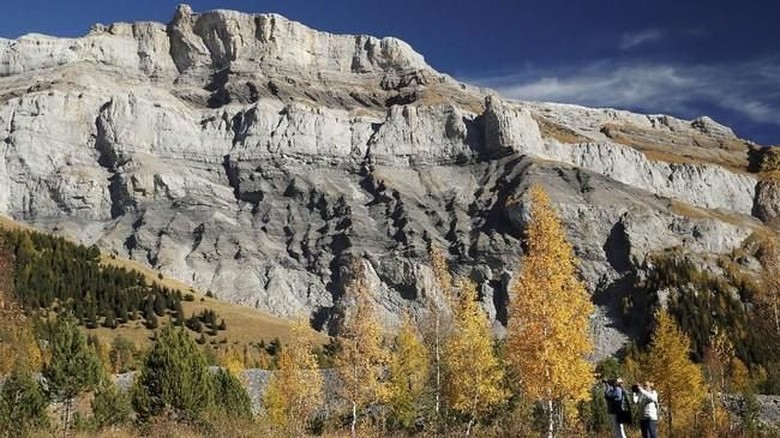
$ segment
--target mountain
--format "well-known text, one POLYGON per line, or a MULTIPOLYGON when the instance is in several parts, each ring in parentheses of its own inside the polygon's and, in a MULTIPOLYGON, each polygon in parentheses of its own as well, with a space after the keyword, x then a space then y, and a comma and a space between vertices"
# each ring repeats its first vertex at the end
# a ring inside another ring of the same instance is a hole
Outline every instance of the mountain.
POLYGON ((731 257, 744 276, 758 273, 754 241, 770 234, 780 210, 780 191, 767 169, 774 152, 735 136, 731 130, 706 117, 693 120, 550 103, 510 101, 437 72, 407 44, 395 38, 328 34, 273 14, 254 15, 222 10, 196 13, 181 5, 168 25, 146 22, 97 25, 84 38, 68 39, 31 34, 0 44, 0 212, 43 230, 56 232, 142 263, 221 298, 286 317, 308 314, 316 327, 325 330, 343 293, 342 277, 352 257, 364 257, 385 324, 397 325, 404 310, 419 317, 434 278, 426 263, 428 245, 445 247, 457 272, 477 280, 483 304, 499 333, 506 318, 507 288, 521 252, 528 207, 526 191, 533 183, 545 186, 564 221, 581 263, 582 275, 600 309, 593 319, 599 357, 615 352, 628 338, 641 336, 649 309, 636 286, 654 270, 654 256, 674 248, 714 275, 728 275, 720 260, 731 257), (640 318, 625 318, 627 302, 640 318))

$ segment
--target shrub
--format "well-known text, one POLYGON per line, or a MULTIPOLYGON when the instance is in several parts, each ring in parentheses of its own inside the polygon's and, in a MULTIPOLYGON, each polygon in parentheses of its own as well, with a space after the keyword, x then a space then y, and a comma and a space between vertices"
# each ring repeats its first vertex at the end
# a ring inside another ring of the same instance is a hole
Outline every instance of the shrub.
POLYGON ((26 436, 31 430, 44 428, 48 426, 48 401, 40 385, 27 370, 17 366, 4 383, 0 392, 0 436, 5 436, 5 431, 10 436, 26 436))
POLYGON ((147 356, 133 389, 133 406, 142 418, 158 415, 165 411, 172 411, 187 419, 196 419, 212 405, 214 390, 214 382, 207 368, 206 360, 202 352, 185 331, 169 325, 160 330, 157 334, 155 343, 147 356))
POLYGON ((105 381, 98 388, 91 404, 95 426, 100 429, 111 426, 115 426, 125 424, 129 421, 132 413, 132 408, 128 394, 118 388, 113 382, 105 381))

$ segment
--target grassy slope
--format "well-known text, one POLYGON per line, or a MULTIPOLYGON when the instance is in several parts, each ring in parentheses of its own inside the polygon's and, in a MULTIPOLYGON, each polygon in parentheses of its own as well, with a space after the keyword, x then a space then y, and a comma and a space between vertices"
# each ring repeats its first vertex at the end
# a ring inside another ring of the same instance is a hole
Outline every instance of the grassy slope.
MULTIPOLYGON (((135 270, 143 274, 149 283, 157 283, 170 288, 181 290, 183 294, 192 293, 195 297, 195 301, 191 302, 182 301, 182 305, 186 316, 196 313, 205 308, 209 308, 217 312, 218 316, 226 320, 227 330, 219 333, 216 339, 221 340, 226 338, 230 344, 245 345, 263 340, 267 342, 277 337, 284 343, 288 340, 290 333, 290 321, 250 308, 208 297, 204 294, 175 279, 169 278, 159 279, 158 272, 132 260, 108 257, 104 253, 101 257, 103 263, 135 270)), ((119 334, 140 346, 144 346, 150 343, 152 332, 138 322, 131 322, 115 329, 99 328, 85 331, 91 334, 95 334, 104 341, 109 342, 119 334)), ((0 227, 33 230, 31 227, 0 215, 0 227)), ((324 335, 320 335, 321 342, 328 340, 324 335)), ((166 320, 162 317, 161 324, 166 320)))

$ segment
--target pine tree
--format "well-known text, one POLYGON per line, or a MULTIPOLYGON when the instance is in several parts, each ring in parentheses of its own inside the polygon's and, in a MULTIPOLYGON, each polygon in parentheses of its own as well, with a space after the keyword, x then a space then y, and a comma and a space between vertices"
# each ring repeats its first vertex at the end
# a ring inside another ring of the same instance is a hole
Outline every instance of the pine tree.
POLYGON ((17 365, 3 383, 0 392, 0 436, 16 437, 25 436, 31 431, 48 427, 49 421, 47 409, 49 403, 45 394, 40 385, 23 365, 17 365))
POLYGON ((251 400, 246 390, 237 377, 228 370, 220 369, 213 376, 215 387, 215 397, 217 410, 219 414, 230 418, 251 418, 252 414, 251 400))
POLYGON ((43 373, 49 391, 55 399, 63 402, 65 407, 64 414, 64 421, 66 432, 70 427, 70 416, 73 400, 78 394, 95 388, 102 374, 102 367, 94 349, 88 347, 82 334, 76 325, 76 321, 70 316, 60 316, 51 329, 48 341, 48 352, 50 358, 43 368, 43 373))
POLYGON ((468 417, 466 435, 470 434, 473 425, 506 399, 506 394, 501 385, 504 377, 504 372, 494 352, 488 320, 478 303, 476 288, 473 282, 466 280, 460 280, 460 295, 455 309, 453 333, 444 346, 444 354, 446 358, 445 393, 449 406, 468 417))
POLYGON ((396 337, 393 351, 390 360, 388 386, 388 403, 392 417, 399 427, 407 429, 411 428, 417 419, 422 408, 422 401, 430 371, 430 363, 427 351, 416 327, 407 314, 396 337))
POLYGON ((577 277, 575 256, 571 245, 567 242, 563 225, 551 207, 547 194, 539 185, 530 189, 531 217, 527 232, 527 251, 521 262, 518 278, 511 287, 506 353, 506 360, 518 374, 523 395, 533 400, 544 400, 548 410, 547 436, 553 436, 555 423, 554 405, 589 399, 594 366, 586 360, 593 347, 589 334, 589 316, 594 310, 584 285, 577 277))
POLYGON ((97 427, 102 429, 108 427, 126 424, 130 419, 132 412, 131 402, 129 396, 125 391, 121 391, 109 378, 104 378, 96 390, 94 398, 91 403, 92 411, 94 420, 97 427))
POLYGON ((155 343, 148 354, 135 383, 133 394, 133 406, 142 418, 158 415, 165 410, 169 409, 189 419, 196 419, 212 405, 214 391, 214 382, 207 368, 207 362, 202 352, 184 330, 168 325, 157 331, 155 343))
POLYGON ((264 402, 269 420, 274 427, 290 436, 302 436, 309 421, 323 400, 323 376, 318 368, 316 355, 312 352, 315 344, 313 334, 305 319, 299 318, 293 324, 291 334, 291 342, 280 353, 277 361, 278 369, 273 373, 264 397, 264 402))
POLYGON ((339 339, 341 348, 336 357, 336 367, 342 383, 340 389, 342 397, 348 401, 352 408, 351 431, 353 438, 356 434, 356 429, 359 412, 366 406, 382 402, 385 397, 385 387, 382 377, 387 361, 387 355, 384 349, 382 332, 370 295, 369 286, 366 277, 366 268, 362 260, 356 260, 352 265, 351 270, 353 277, 347 287, 343 299, 354 302, 354 313, 345 318, 339 331, 339 339))
POLYGON ((660 402, 664 407, 662 413, 666 420, 668 434, 683 434, 701 408, 707 392, 701 371, 698 366, 690 360, 690 341, 684 333, 679 329, 670 315, 664 311, 660 311, 656 316, 656 324, 651 343, 651 347, 648 354, 648 371, 659 393, 660 402))

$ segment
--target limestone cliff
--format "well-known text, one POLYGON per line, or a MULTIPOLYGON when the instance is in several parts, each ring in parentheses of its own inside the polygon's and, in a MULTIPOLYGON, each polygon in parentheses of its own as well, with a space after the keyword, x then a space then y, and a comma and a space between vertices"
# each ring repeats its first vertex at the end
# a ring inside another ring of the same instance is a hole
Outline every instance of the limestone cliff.
POLYGON ((199 13, 181 5, 170 24, 145 23, 97 25, 83 38, 68 39, 29 34, 0 44, 0 213, 64 234, 138 260, 223 298, 284 316, 306 313, 318 327, 325 328, 342 293, 341 276, 351 257, 365 257, 387 325, 396 324, 403 309, 417 316, 433 277, 426 265, 426 248, 430 241, 447 249, 458 272, 479 282, 483 303, 499 332, 506 317, 507 287, 519 256, 526 212, 525 191, 532 183, 544 183, 566 222, 586 281, 601 309, 594 319, 600 355, 612 352, 635 330, 614 317, 615 304, 627 293, 642 261, 653 251, 679 246, 700 254, 727 253, 764 225, 759 221, 778 212, 778 195, 749 170, 749 154, 757 148, 707 117, 692 121, 567 105, 508 101, 434 71, 414 49, 398 39, 328 34, 273 14, 254 15, 222 10, 199 13))

